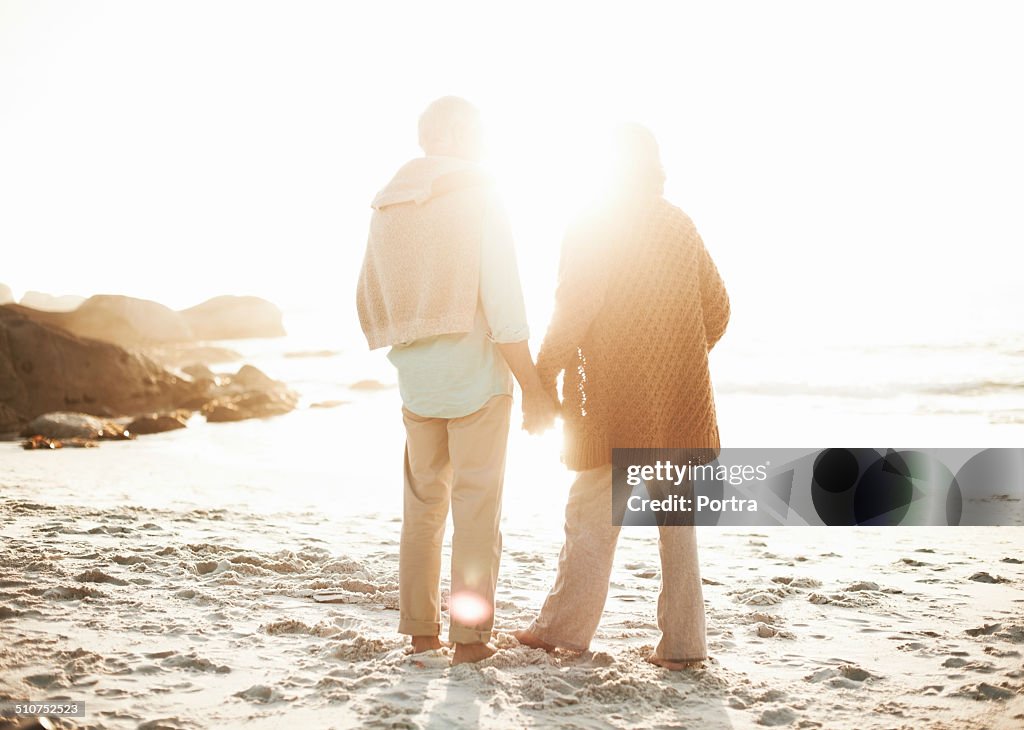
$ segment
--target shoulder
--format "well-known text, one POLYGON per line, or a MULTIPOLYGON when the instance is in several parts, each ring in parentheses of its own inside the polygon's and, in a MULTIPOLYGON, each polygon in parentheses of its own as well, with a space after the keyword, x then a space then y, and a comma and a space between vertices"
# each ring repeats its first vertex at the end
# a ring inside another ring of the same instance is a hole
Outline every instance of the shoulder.
POLYGON ((471 169, 449 173, 438 178, 431 185, 431 198, 435 200, 449 199, 461 202, 472 201, 485 207, 492 207, 497 199, 497 194, 493 180, 489 175, 478 170, 471 169))
POLYGON ((652 235, 666 242, 671 241, 671 245, 681 247, 685 249, 699 249, 703 244, 694 222, 688 214, 678 207, 661 198, 654 207, 652 226, 652 235))
POLYGON ((690 216, 681 209, 663 198, 659 198, 653 207, 653 214, 658 223, 674 232, 688 235, 696 232, 696 227, 690 216))

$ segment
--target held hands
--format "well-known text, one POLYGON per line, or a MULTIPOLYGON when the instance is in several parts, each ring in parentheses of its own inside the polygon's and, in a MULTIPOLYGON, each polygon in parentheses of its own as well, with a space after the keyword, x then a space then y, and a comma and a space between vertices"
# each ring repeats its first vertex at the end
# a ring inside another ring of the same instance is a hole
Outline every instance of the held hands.
POLYGON ((528 342, 524 340, 513 343, 499 343, 498 347, 523 391, 523 428, 532 435, 543 433, 554 424, 555 417, 560 413, 560 405, 555 394, 555 383, 557 372, 550 375, 550 389, 545 388, 530 354, 528 342))
POLYGON ((542 389, 538 387, 523 391, 523 429, 532 435, 537 435, 546 431, 554 425, 554 421, 560 410, 560 403, 542 389))

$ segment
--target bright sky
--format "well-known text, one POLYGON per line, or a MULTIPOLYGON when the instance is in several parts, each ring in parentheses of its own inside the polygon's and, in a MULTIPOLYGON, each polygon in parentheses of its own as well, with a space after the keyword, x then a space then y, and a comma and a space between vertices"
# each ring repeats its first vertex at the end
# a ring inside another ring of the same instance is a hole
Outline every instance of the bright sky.
POLYGON ((183 307, 219 293, 254 293, 288 305, 337 297, 337 318, 354 324, 353 295, 373 194, 402 162, 417 154, 414 123, 425 103, 442 94, 462 94, 481 107, 488 129, 490 160, 513 214, 528 305, 538 328, 549 311, 560 233, 578 200, 587 162, 601 152, 592 143, 609 124, 628 118, 650 125, 661 141, 670 199, 692 215, 730 287, 737 320, 773 324, 781 334, 806 317, 886 329, 914 319, 941 323, 945 310, 1019 319, 1024 283, 1024 140, 1024 31, 1019 3, 861 2, 553 3, 217 2, 65 2, 0 0, 0 279, 19 293, 31 289, 60 293, 127 293, 183 307))

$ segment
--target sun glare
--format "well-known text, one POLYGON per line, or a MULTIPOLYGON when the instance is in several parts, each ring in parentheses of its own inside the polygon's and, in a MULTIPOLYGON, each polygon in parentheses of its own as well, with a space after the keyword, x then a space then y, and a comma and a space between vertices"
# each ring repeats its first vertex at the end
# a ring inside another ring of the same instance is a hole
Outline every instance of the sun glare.
POLYGON ((467 591, 452 594, 449 602, 451 618, 464 625, 474 626, 488 619, 492 613, 492 608, 490 604, 477 594, 467 591))
POLYGON ((503 113, 502 108, 496 108, 484 117, 487 128, 487 151, 484 163, 492 173, 501 192, 514 229, 522 284, 534 341, 538 343, 551 315, 561 240, 569 222, 590 204, 609 183, 601 155, 606 145, 607 125, 602 122, 589 122, 586 115, 567 119, 551 119, 543 116, 503 113))

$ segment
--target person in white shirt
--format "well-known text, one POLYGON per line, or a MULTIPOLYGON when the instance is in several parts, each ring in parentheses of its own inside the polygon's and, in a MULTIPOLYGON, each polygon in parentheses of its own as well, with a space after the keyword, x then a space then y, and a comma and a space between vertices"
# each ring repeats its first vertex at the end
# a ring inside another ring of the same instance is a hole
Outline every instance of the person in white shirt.
POLYGON ((454 522, 449 640, 456 646, 452 664, 483 659, 495 653, 490 644, 495 590, 501 551, 500 512, 514 375, 523 390, 524 428, 533 432, 552 425, 557 405, 541 388, 527 342, 529 335, 510 226, 489 179, 479 166, 482 132, 478 110, 462 98, 444 97, 430 104, 419 120, 419 142, 426 156, 409 161, 376 196, 357 296, 361 325, 371 348, 390 346, 388 357, 397 370, 406 434, 403 523, 400 550, 400 633, 411 635, 413 653, 439 649, 441 549, 449 507, 454 522))

